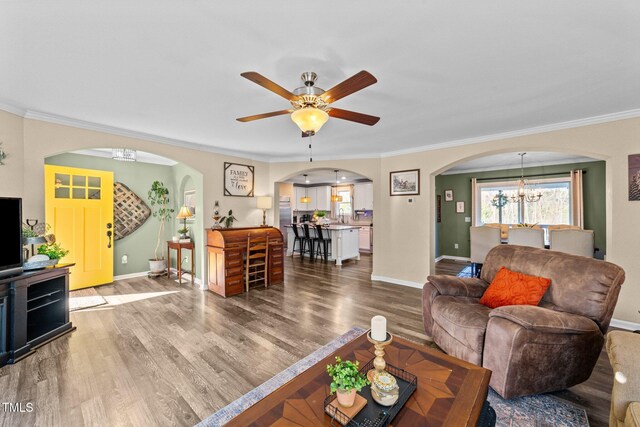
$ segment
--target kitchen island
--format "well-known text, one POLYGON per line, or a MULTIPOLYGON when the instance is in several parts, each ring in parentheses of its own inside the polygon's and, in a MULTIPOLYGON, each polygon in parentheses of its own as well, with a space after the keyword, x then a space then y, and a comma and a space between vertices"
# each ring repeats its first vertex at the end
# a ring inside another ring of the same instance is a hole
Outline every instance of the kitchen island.
MULTIPOLYGON (((322 227, 324 238, 331 238, 329 261, 335 261, 335 265, 342 265, 342 261, 349 259, 353 259, 360 260, 359 243, 359 226, 339 224, 333 225, 326 225, 322 227)), ((295 225, 287 225, 287 256, 293 256, 294 233, 292 227, 297 226, 295 225)), ((312 238, 316 237, 316 231, 315 224, 309 224, 310 234, 312 238)), ((304 234, 301 226, 298 227, 300 238, 304 234)), ((308 253, 304 256, 310 256, 308 253)))

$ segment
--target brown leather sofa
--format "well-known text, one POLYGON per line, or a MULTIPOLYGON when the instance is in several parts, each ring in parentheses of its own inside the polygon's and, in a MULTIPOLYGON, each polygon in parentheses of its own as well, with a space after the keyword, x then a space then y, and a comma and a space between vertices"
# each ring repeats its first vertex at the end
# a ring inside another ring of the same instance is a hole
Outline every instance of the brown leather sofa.
POLYGON ((625 275, 624 270, 615 264, 586 257, 516 245, 498 245, 489 252, 483 265, 480 278, 462 278, 451 276, 430 276, 423 288, 423 318, 425 329, 437 345, 450 355, 484 367, 493 371, 490 386, 503 397, 508 398, 563 389, 580 383, 589 378, 604 344, 604 339, 625 275), (551 279, 551 284, 538 306, 513 305, 490 309, 478 301, 502 265, 513 271, 551 279))

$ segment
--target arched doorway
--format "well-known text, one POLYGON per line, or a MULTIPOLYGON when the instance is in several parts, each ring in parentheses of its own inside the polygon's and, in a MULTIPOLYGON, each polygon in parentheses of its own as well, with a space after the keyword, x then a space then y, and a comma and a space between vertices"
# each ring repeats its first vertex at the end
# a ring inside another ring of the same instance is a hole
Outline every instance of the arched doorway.
MULTIPOLYGON (((151 215, 130 227, 128 233, 118 236, 113 245, 113 276, 115 280, 145 275, 149 269, 148 259, 154 257, 154 248, 160 238, 159 253, 166 256, 166 241, 171 239, 184 224, 175 217, 181 206, 185 205, 185 198, 189 198, 188 203, 192 204, 195 216, 188 221, 189 233, 197 249, 202 247, 204 240, 203 197, 203 174, 184 164, 165 157, 142 151, 136 151, 136 162, 116 161, 111 148, 93 148, 52 155, 45 158, 45 164, 109 171, 113 172, 115 180, 126 193, 134 200, 138 199, 148 205, 147 194, 154 180, 162 182, 169 192, 170 206, 174 211, 171 219, 167 221, 164 236, 158 236, 159 222, 151 215)), ((201 267, 204 263, 204 254, 196 251, 196 279, 202 279, 201 267)), ((186 253, 187 260, 179 260, 189 267, 191 253, 186 253)), ((173 267, 178 262, 174 258, 173 267)))
MULTIPOLYGON (((589 156, 549 151, 528 151, 524 158, 524 176, 531 186, 544 195, 541 199, 528 201, 510 196, 522 176, 520 151, 504 151, 488 153, 459 160, 431 175, 435 196, 433 206, 434 226, 432 230, 432 272, 450 272, 454 269, 462 270, 470 256, 469 226, 491 223, 501 223, 509 227, 530 223, 546 230, 549 225, 573 222, 571 195, 574 190, 571 186, 570 174, 571 170, 582 170, 582 195, 581 208, 584 212, 584 228, 594 230, 596 251, 595 257, 605 258, 607 242, 607 207, 610 203, 606 189, 606 161, 589 156), (504 195, 503 203, 497 202, 500 193, 504 195)), ((548 233, 544 232, 548 242, 548 233)))
MULTIPOLYGON (((329 224, 335 226, 353 227, 358 235, 356 250, 361 254, 373 257, 373 251, 374 182, 363 174, 354 171, 328 167, 303 169, 288 173, 274 183, 274 194, 277 206, 275 214, 276 224, 284 234, 291 234, 290 229, 291 224, 314 223, 329 224)), ((292 245, 288 245, 288 255, 292 250, 292 245)))

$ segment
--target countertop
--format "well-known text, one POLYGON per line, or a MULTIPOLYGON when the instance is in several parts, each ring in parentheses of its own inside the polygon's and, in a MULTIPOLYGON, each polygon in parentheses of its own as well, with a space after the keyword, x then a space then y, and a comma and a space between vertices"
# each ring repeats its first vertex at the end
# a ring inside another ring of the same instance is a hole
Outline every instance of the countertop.
MULTIPOLYGON (((355 229, 359 229, 363 226, 359 225, 339 224, 333 224, 329 225, 323 225, 322 228, 326 230, 334 230, 338 231, 340 230, 355 229)), ((284 227, 288 227, 290 228, 294 226, 292 225, 287 225, 284 227)))

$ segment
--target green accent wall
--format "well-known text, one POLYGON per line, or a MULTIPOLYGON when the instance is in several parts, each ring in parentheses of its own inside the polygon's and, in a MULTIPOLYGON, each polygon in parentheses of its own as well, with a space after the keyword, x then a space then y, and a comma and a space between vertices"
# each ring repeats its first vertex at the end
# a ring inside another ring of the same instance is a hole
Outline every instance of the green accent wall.
MULTIPOLYGON (((443 256, 449 256, 470 257, 470 238, 469 228, 471 223, 465 221, 465 217, 472 217, 471 194, 471 178, 494 178, 498 179, 515 176, 519 176, 521 172, 520 168, 494 171, 466 173, 436 176, 436 194, 442 196, 442 221, 436 224, 436 257, 443 256), (444 201, 444 193, 445 189, 454 189, 454 201, 450 202, 444 201), (465 214, 459 214, 455 212, 455 205, 457 201, 465 201, 465 214), (459 249, 454 249, 457 242, 459 249)), ((532 176, 553 173, 568 173, 572 170, 581 169, 587 171, 583 176, 583 188, 585 229, 594 230, 595 246, 600 250, 595 254, 599 258, 604 257, 606 244, 605 167, 605 161, 590 162, 525 168, 524 176, 532 176)))
MULTIPOLYGON (((68 153, 50 157, 45 160, 46 164, 110 171, 114 172, 114 181, 123 183, 148 204, 147 193, 152 183, 156 180, 162 181, 169 190, 170 201, 176 211, 174 217, 177 213, 178 203, 182 202, 182 196, 176 193, 174 167, 170 166, 135 162, 121 162, 106 158, 68 153)), ((150 270, 148 260, 153 257, 156 244, 159 224, 158 220, 151 215, 148 220, 132 234, 114 242, 114 276, 143 272, 150 270), (126 254, 128 258, 128 264, 122 264, 121 259, 126 254)), ((166 253, 166 240, 170 240, 176 229, 177 220, 173 219, 166 224, 165 235, 162 239, 159 251, 161 255, 166 253)))

